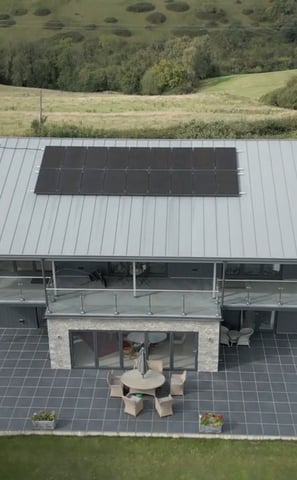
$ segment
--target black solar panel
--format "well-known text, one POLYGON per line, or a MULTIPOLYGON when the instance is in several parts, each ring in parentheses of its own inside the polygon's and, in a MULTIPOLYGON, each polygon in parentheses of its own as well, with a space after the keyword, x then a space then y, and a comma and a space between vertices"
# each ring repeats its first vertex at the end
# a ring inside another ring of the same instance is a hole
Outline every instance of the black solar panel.
POLYGON ((193 169, 198 170, 203 169, 207 169, 207 170, 216 168, 215 167, 215 150, 212 148, 197 148, 199 149, 195 149, 191 150, 192 160, 193 169))
POLYGON ((149 191, 150 195, 160 195, 160 192, 163 192, 163 195, 167 195, 170 194, 171 190, 171 175, 166 171, 151 171, 150 175, 149 176, 149 191))
POLYGON ((110 170, 105 172, 105 177, 103 190, 103 194, 112 195, 110 194, 118 195, 125 194, 126 192, 126 173, 125 171, 117 170, 110 170))
POLYGON ((50 194, 55 194, 59 193, 59 185, 60 173, 60 169, 53 169, 45 168, 40 170, 38 177, 37 182, 35 189, 35 193, 50 194))
POLYGON ((83 173, 85 174, 82 176, 82 180, 80 193, 84 195, 88 195, 86 194, 92 195, 101 194, 103 190, 104 180, 105 171, 103 170, 89 170, 83 173))
POLYGON ((127 194, 127 195, 132 194, 146 194, 149 190, 149 175, 147 171, 141 170, 132 170, 127 172, 126 190, 127 194))
POLYGON ((192 192, 195 195, 201 195, 206 196, 208 195, 215 196, 217 193, 216 178, 214 172, 210 170, 208 172, 207 170, 203 171, 202 170, 198 172, 197 171, 193 173, 192 192))
POLYGON ((215 161, 216 167, 217 169, 232 170, 236 170, 237 166, 236 154, 236 150, 233 148, 216 148, 215 151, 215 161))
POLYGON ((44 152, 42 164, 42 168, 57 168, 61 167, 64 162, 64 160, 66 153, 65 147, 53 146, 47 146, 44 152))
POLYGON ((107 148, 103 147, 88 147, 86 153, 85 168, 88 169, 100 169, 105 168, 107 162, 108 150, 107 148))
POLYGON ((166 148, 110 147, 64 147, 48 146, 45 150, 35 190, 36 194, 87 195, 122 195, 187 196, 238 196, 239 192, 236 150, 232 148, 166 148))
POLYGON ((86 155, 86 149, 83 147, 68 147, 66 151, 66 155, 64 159, 63 168, 68 168, 72 169, 77 168, 81 168, 81 170, 84 166, 85 159, 86 155))
POLYGON ((73 192, 80 192, 80 187, 82 174, 82 170, 76 169, 65 169, 61 171, 60 180, 60 186, 59 193, 64 194, 73 194, 73 192))

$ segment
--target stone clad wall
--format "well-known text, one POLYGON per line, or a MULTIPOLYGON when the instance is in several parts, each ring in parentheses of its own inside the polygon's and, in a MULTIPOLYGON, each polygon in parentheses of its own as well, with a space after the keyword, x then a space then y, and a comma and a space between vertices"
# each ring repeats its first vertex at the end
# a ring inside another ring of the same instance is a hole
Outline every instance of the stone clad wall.
POLYGON ((73 318, 52 318, 48 319, 48 332, 51 363, 52 368, 58 368, 71 369, 69 333, 70 330, 101 330, 116 331, 120 330, 131 331, 138 331, 193 332, 198 333, 198 371, 206 371, 210 372, 218 370, 219 338, 220 319, 213 319, 197 320, 181 318, 182 319, 147 318, 143 319, 119 318, 73 318))

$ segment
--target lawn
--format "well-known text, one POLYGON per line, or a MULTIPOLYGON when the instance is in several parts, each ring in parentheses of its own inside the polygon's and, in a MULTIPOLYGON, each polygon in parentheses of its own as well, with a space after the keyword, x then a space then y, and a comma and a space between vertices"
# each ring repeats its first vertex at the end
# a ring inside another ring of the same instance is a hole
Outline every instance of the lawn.
POLYGON ((279 480, 296 478, 297 458, 297 446, 296 442, 276 441, 241 441, 208 439, 139 438, 117 437, 73 437, 51 436, 17 436, 17 437, 0 437, 0 478, 4 480, 91 480, 95 479, 126 480, 197 480, 279 480))
MULTIPOLYGON (((113 129, 118 131, 120 137, 123 130, 149 129, 157 125, 161 128, 186 123, 192 121, 200 121, 208 123, 216 121, 233 122, 253 122, 258 120, 273 119, 277 120, 282 119, 296 118, 296 111, 267 106, 259 102, 259 97, 277 87, 284 86, 289 77, 296 74, 296 70, 290 71, 220 77, 204 82, 197 93, 185 95, 149 96, 126 95, 115 93, 78 93, 43 90, 43 112, 47 119, 47 123, 58 123, 65 122, 80 126, 85 126, 108 131, 113 129)), ((0 84, 0 136, 22 136, 29 135, 31 121, 39 118, 39 100, 40 90, 31 88, 11 87, 0 84)))

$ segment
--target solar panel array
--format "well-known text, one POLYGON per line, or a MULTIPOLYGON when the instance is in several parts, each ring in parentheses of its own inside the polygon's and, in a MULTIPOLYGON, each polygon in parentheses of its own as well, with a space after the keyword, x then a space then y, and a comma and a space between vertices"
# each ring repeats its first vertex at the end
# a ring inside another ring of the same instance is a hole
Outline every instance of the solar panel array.
POLYGON ((111 147, 72 147, 46 146, 35 189, 35 194, 56 195, 127 195, 166 196, 239 196, 236 148, 165 148, 111 147))

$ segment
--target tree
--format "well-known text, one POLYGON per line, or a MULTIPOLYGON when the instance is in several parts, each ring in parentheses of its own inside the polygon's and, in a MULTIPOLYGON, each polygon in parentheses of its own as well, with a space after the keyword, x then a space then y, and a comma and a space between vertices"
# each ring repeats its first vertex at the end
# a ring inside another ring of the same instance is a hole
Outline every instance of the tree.
POLYGON ((162 59, 160 62, 154 65, 149 69, 147 70, 142 79, 141 84, 143 94, 153 95, 157 95, 180 87, 187 82, 188 76, 187 72, 184 66, 180 63, 172 60, 162 59))

